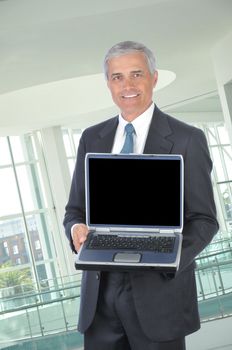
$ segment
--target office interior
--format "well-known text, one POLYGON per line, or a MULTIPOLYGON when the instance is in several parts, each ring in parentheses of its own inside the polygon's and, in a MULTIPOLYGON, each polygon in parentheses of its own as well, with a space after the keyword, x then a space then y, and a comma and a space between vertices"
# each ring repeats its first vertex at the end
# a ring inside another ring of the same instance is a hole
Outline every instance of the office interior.
POLYGON ((54 349, 72 350, 83 348, 83 338, 76 330, 80 296, 81 272, 74 269, 74 258, 64 233, 63 223, 64 208, 67 201, 78 144, 82 131, 87 127, 116 115, 118 111, 111 100, 103 74, 103 59, 106 51, 118 41, 131 40, 142 42, 155 52, 160 81, 154 92, 154 101, 162 110, 179 119, 203 129, 206 135, 213 163, 212 181, 220 226, 220 230, 208 247, 196 258, 197 266, 196 272, 201 330, 187 337, 187 350, 232 349, 232 105, 232 2, 228 0, 116 0, 85 1, 77 0, 39 0, 0 0, 0 235, 0 349, 54 349))

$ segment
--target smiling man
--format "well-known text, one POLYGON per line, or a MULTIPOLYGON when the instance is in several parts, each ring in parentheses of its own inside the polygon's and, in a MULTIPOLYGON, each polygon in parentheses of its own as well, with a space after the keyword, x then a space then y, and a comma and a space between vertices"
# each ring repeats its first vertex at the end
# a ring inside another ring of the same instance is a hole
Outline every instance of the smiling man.
MULTIPOLYGON (((195 257, 206 247, 218 230, 218 225, 210 175, 212 169, 212 165, 204 133, 200 130, 177 120, 159 110, 153 101, 153 93, 158 77, 154 55, 150 49, 137 42, 126 41, 114 45, 107 53, 104 63, 105 76, 114 101, 120 111, 119 115, 89 128, 84 131, 80 140, 76 164, 64 220, 65 231, 73 251, 77 252, 87 236, 89 231, 86 225, 84 160, 87 152, 115 153, 124 152, 155 154, 170 153, 182 155, 185 162, 184 213, 183 243, 179 270, 175 276, 156 271, 110 272, 88 271, 83 272, 78 330, 84 334, 84 350, 185 350, 185 336, 199 329, 200 325, 198 310, 195 277, 195 257)), ((125 174, 125 180, 130 187, 130 181, 125 174)))
POLYGON ((108 60, 107 79, 108 79, 107 83, 112 95, 112 98, 115 103, 120 109, 123 118, 129 122, 133 121, 137 117, 147 110, 152 103, 152 99, 153 89, 157 83, 158 73, 156 70, 151 73, 148 66, 147 60, 143 53, 139 52, 136 52, 118 57, 114 57, 108 60))

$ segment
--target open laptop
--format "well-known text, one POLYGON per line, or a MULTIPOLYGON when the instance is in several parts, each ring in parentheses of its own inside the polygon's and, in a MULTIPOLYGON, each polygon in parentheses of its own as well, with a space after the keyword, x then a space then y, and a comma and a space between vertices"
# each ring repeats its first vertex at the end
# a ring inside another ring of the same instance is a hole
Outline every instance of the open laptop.
POLYGON ((87 153, 85 161, 86 221, 90 231, 87 239, 81 247, 79 252, 76 256, 75 265, 76 269, 85 270, 114 270, 153 269, 171 272, 178 270, 181 252, 183 220, 183 159, 181 155, 110 154, 96 153, 87 153))

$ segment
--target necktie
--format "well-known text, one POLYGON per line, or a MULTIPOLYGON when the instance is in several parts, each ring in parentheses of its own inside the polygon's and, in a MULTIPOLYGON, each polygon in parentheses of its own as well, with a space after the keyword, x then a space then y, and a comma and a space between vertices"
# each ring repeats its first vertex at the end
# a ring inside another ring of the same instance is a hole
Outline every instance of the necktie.
POLYGON ((124 144, 122 149, 120 153, 133 153, 133 133, 135 133, 135 130, 132 124, 131 123, 127 123, 125 127, 126 136, 124 144))

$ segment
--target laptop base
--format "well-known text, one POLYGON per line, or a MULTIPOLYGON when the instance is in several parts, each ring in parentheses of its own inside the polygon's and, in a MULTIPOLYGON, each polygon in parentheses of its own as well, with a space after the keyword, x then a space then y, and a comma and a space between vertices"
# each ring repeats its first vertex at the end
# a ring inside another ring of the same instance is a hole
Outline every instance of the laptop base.
POLYGON ((128 272, 135 271, 155 271, 160 272, 171 273, 175 274, 177 271, 176 265, 171 266, 169 265, 164 266, 164 265, 160 266, 156 265, 152 266, 153 265, 146 265, 144 264, 138 265, 138 263, 125 266, 125 265, 114 262, 112 263, 114 264, 102 264, 86 262, 77 262, 76 260, 75 265, 75 269, 78 270, 102 271, 128 272))

